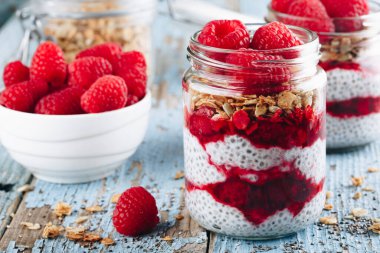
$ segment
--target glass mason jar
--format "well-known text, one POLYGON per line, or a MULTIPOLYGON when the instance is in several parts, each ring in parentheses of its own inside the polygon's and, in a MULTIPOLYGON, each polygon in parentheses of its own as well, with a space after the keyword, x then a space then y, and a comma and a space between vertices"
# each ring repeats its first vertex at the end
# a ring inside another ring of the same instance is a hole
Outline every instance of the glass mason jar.
POLYGON ((155 13, 155 0, 84 0, 80 1, 74 0, 32 0, 30 11, 41 18, 44 34, 53 38, 63 50, 67 61, 70 62, 74 60, 77 53, 91 46, 108 42, 115 42, 122 46, 124 51, 138 50, 145 54, 148 65, 148 69, 152 69, 152 45, 151 41, 152 25, 155 13))
MULTIPOLYGON (((327 91, 327 148, 334 149, 350 148, 367 144, 380 138, 380 128, 376 126, 380 125, 380 24, 380 2, 370 1, 371 14, 365 16, 350 18, 336 18, 331 20, 335 26, 336 32, 320 32, 319 34, 322 45, 322 56, 319 64, 326 71, 328 80, 327 91)), ((312 29, 320 20, 309 18, 303 18, 277 12, 269 8, 269 12, 266 18, 268 22, 279 21, 292 25, 303 24, 312 29)))
MULTIPOLYGON (((319 53, 319 42, 316 34, 303 28, 290 27, 306 44, 294 48, 262 51, 252 50, 225 50, 201 45, 197 40, 199 32, 192 37, 188 49, 188 56, 191 66, 185 73, 183 78, 184 118, 184 146, 186 189, 186 204, 193 219, 208 230, 236 237, 259 239, 281 237, 297 231, 312 223, 320 216, 325 200, 324 186, 325 176, 325 96, 326 76, 324 71, 318 67, 319 53), (253 61, 250 68, 241 67, 228 60, 252 52, 264 55, 271 55, 270 60, 253 61)), ((261 25, 246 25, 251 34, 261 25)))

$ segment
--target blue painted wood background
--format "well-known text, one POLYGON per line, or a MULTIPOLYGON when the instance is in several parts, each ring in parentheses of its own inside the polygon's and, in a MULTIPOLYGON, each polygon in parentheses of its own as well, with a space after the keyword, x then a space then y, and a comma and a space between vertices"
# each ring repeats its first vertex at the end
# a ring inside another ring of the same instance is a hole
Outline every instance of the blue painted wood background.
MULTIPOLYGON (((174 180, 175 173, 183 169, 181 88, 181 75, 188 66, 185 55, 185 50, 188 38, 198 27, 170 20, 167 16, 159 15, 155 25, 154 39, 156 48, 157 70, 154 84, 151 88, 154 96, 154 102, 149 128, 144 142, 133 157, 113 175, 105 179, 86 184, 68 185, 53 184, 34 179, 30 174, 12 160, 0 145, 0 251, 11 252, 220 252, 372 252, 380 252, 380 236, 367 230, 371 218, 380 216, 380 183, 380 173, 367 173, 368 167, 380 167, 380 143, 375 143, 350 153, 329 155, 327 168, 328 172, 327 189, 335 194, 329 202, 334 206, 333 211, 324 211, 323 215, 335 215, 340 223, 336 226, 323 226, 317 222, 313 225, 293 236, 277 240, 267 241, 245 241, 209 233, 196 225, 189 216, 183 204, 183 179, 174 180), (110 201, 111 196, 137 184, 147 187, 155 197, 161 213, 161 221, 156 231, 143 237, 131 238, 121 236, 113 230, 111 216, 114 206, 110 201), (38 222, 43 224, 54 220, 51 208, 59 201, 64 201, 72 205, 74 213, 63 220, 63 226, 72 225, 76 217, 84 212, 83 207, 98 204, 104 207, 104 212, 95 213, 85 225, 89 229, 114 238, 117 243, 113 246, 106 248, 100 244, 96 244, 90 249, 61 237, 51 240, 41 239, 40 231, 31 232, 19 225, 20 221, 38 222), (363 192, 363 197, 358 200, 352 198, 354 193, 363 189, 351 186, 351 176, 365 176, 365 184, 374 188, 375 192, 363 192), (353 207, 362 207, 370 211, 368 217, 355 221, 345 219, 353 207), (15 190, 27 183, 33 184, 36 188, 24 196, 15 190), (179 222, 174 218, 179 212, 186 217, 179 222), (174 238, 172 242, 161 240, 166 234, 174 238)), ((18 23, 12 19, 0 32, 0 59, 3 65, 14 53, 22 33, 18 23)), ((242 12, 260 15, 264 15, 266 1, 241 1, 239 6, 242 12)), ((225 1, 228 6, 232 1, 225 1)))

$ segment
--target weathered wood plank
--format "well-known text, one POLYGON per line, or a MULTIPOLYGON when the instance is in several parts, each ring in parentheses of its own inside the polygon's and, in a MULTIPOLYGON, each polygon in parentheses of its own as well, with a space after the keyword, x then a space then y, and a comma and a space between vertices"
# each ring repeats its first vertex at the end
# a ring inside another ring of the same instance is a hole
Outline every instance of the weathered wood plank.
POLYGON ((324 211, 323 216, 336 213, 340 225, 331 227, 323 226, 317 222, 313 225, 293 236, 277 240, 269 241, 248 241, 233 239, 220 235, 212 235, 210 241, 210 252, 259 252, 263 251, 268 252, 331 252, 380 252, 380 242, 379 235, 366 231, 371 217, 376 218, 380 217, 380 184, 378 183, 380 179, 380 173, 367 173, 368 167, 380 167, 380 143, 375 143, 350 153, 330 155, 328 157, 328 172, 326 188, 334 193, 334 197, 328 202, 334 205, 333 211, 324 211), (364 208, 369 211, 368 217, 359 222, 343 219, 350 214, 351 210, 356 207, 364 208), (362 187, 353 187, 351 181, 351 176, 365 176, 365 181, 362 187), (362 191, 363 197, 355 201, 352 197, 356 191, 362 191), (370 186, 374 188, 375 192, 366 192, 362 189, 366 186, 370 186))

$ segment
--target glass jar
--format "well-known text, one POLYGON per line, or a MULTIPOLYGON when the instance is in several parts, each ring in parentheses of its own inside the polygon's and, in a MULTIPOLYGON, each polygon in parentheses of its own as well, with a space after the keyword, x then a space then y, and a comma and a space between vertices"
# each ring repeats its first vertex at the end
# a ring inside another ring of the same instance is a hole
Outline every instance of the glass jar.
MULTIPOLYGON (((192 37, 188 49, 188 56, 191 66, 185 73, 183 79, 184 115, 184 146, 186 189, 186 204, 193 219, 206 229, 231 236, 254 239, 264 239, 284 236, 304 228, 315 221, 321 213, 325 199, 324 189, 325 173, 325 94, 326 76, 324 71, 318 67, 319 53, 318 35, 306 29, 291 27, 291 28, 306 44, 294 48, 262 51, 252 50, 243 51, 220 49, 201 45, 197 40, 199 32, 192 37), (226 59, 251 52, 273 56, 268 60, 252 61, 253 67, 245 68, 234 64, 226 59)), ((246 25, 252 35, 261 25, 246 25)))
MULTIPOLYGON (((380 22, 380 2, 370 1, 371 14, 365 16, 350 18, 337 18, 330 20, 334 23, 336 32, 329 33, 325 32, 319 34, 322 45, 322 56, 319 64, 326 71, 328 80, 327 99, 327 146, 330 150, 357 147, 380 139, 380 127, 375 127, 380 124, 380 22)), ((289 24, 305 24, 311 28, 321 20, 309 18, 302 18, 277 12, 269 8, 267 21, 280 21, 289 24)))
POLYGON ((32 0, 30 11, 41 18, 44 33, 54 39, 63 50, 67 61, 70 62, 74 60, 75 56, 78 52, 91 46, 108 42, 115 42, 122 46, 124 51, 138 50, 145 54, 148 64, 148 69, 152 69, 152 45, 151 41, 152 25, 155 13, 155 0, 85 0, 81 1, 73 0, 32 0))

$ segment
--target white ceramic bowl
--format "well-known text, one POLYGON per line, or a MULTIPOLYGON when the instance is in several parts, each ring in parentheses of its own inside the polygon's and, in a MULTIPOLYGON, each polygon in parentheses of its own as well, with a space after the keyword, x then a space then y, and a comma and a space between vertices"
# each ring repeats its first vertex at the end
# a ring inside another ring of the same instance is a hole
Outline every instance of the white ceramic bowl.
POLYGON ((32 172, 37 178, 56 183, 77 183, 90 181, 102 178, 110 174, 134 153, 143 140, 148 125, 151 102, 151 94, 149 93, 141 101, 131 106, 118 110, 96 114, 70 115, 44 115, 19 112, 0 106, 0 131, 2 143, 12 157, 16 161, 32 172))

